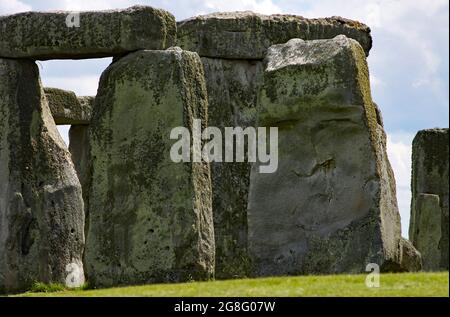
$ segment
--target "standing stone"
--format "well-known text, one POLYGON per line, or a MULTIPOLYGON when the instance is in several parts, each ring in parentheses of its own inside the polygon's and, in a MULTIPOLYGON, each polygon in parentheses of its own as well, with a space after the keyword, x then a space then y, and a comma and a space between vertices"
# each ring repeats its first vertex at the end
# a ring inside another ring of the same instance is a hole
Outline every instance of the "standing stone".
POLYGON ((86 212, 88 210, 87 201, 87 194, 89 190, 89 166, 90 162, 89 151, 89 135, 88 131, 93 109, 95 97, 91 96, 76 96, 74 92, 55 88, 50 88, 46 87, 44 90, 52 116, 56 124, 61 125, 71 125, 69 132, 69 148, 76 171, 81 184, 86 212))
POLYGON ((92 174, 89 198, 89 226, 86 251, 86 263, 89 280, 93 285, 100 286, 209 279, 214 274, 214 237, 211 204, 211 189, 209 165, 204 163, 174 163, 170 157, 170 148, 177 141, 168 139, 173 127, 187 127, 191 132, 194 118, 201 119, 203 124, 207 123, 207 97, 201 61, 197 54, 176 48, 165 51, 139 51, 125 56, 108 67, 102 75, 91 122, 90 134, 92 174))
MULTIPOLYGON (((368 55, 372 42, 369 28, 361 23, 337 17, 322 19, 306 19, 300 16, 286 15, 265 16, 251 12, 227 12, 195 17, 178 23, 177 42, 182 48, 198 52, 202 59, 207 84, 209 107, 208 112, 209 124, 223 130, 224 127, 256 127, 256 96, 262 72, 262 61, 269 46, 287 41, 292 38, 299 37, 305 39, 331 38, 339 34, 344 34, 359 41, 368 55)), ((250 163, 211 163, 213 199, 213 208, 216 245, 216 278, 246 277, 251 273, 251 263, 248 255, 247 222, 248 189, 250 181, 250 163)))
POLYGON ((19 58, 28 58, 44 60, 51 59, 69 59, 92 58, 120 55, 141 49, 164 49, 173 45, 176 37, 176 26, 175 17, 166 11, 145 6, 134 6, 127 9, 119 10, 78 12, 61 11, 53 12, 27 12, 4 16, 0 16, 0 57, 19 58))
POLYGON ((83 203, 80 184, 78 180, 68 151, 55 126, 39 78, 38 68, 33 61, 0 59, 0 242, 0 291, 15 291, 28 289, 34 281, 48 283, 61 283, 70 286, 79 286, 84 283, 82 259, 84 244, 84 222, 83 203))
POLYGON ((399 255, 400 254, 399 264, 394 264, 396 265, 392 269, 399 272, 416 272, 421 271, 423 267, 422 260, 422 256, 410 241, 404 238, 401 238, 400 243, 399 255))
POLYGON ((231 12, 215 13, 191 18, 178 23, 177 44, 184 49, 198 52, 200 56, 205 57, 236 59, 263 59, 268 48, 273 45, 284 43, 293 38, 300 38, 305 40, 330 39, 341 34, 359 41, 367 56, 372 46, 372 40, 369 27, 359 22, 337 17, 318 19, 307 19, 300 16, 290 15, 263 15, 247 11, 243 12, 231 12))
MULTIPOLYGON (((215 243, 216 247, 215 274, 216 278, 223 278, 244 277, 249 275, 251 267, 247 249, 247 212, 248 192, 251 163, 234 163, 212 162, 211 169, 215 243)), ((262 72, 262 61, 246 61, 202 58, 207 86, 209 107, 208 108, 208 121, 210 126, 218 127, 223 132, 225 127, 254 127, 256 123, 256 103, 258 82, 262 72)), ((225 144, 222 149, 225 151, 225 144)))
POLYGON ((382 270, 400 270, 401 250, 401 239, 400 218, 397 206, 394 177, 386 152, 386 137, 370 93, 369 76, 364 51, 356 41, 341 35, 329 40, 304 41, 299 39, 290 40, 287 44, 273 46, 269 49, 264 74, 264 81, 259 96, 258 126, 279 128, 279 161, 278 170, 271 174, 260 174, 256 163, 251 172, 248 214, 249 246, 256 275, 284 275, 364 272, 368 263, 377 263, 382 270))
MULTIPOLYGON (((69 132, 69 149, 75 168, 76 172, 82 188, 85 210, 86 214, 85 215, 86 219, 88 219, 88 213, 87 215, 88 207, 88 198, 90 179, 90 170, 89 139, 89 125, 71 125, 69 132)), ((84 231, 87 232, 87 226, 84 231)))
POLYGON ((448 250, 449 220, 449 140, 448 129, 429 129, 418 132, 413 142, 412 155, 412 194, 410 228, 409 236, 414 245, 422 254, 424 269, 429 271, 448 270, 449 265, 448 250))

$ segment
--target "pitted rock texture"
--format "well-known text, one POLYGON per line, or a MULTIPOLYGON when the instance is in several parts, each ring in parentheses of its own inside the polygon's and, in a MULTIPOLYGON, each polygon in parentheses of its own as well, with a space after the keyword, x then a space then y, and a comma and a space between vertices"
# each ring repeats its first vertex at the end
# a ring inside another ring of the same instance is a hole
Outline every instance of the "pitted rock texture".
POLYGON ((370 94, 369 75, 364 50, 356 41, 341 35, 329 40, 304 41, 300 39, 294 39, 283 45, 275 45, 269 49, 263 78, 264 82, 259 94, 258 126, 279 127, 279 169, 273 174, 260 174, 256 163, 251 171, 248 214, 249 248, 256 275, 283 275, 364 272, 367 264, 376 263, 384 270, 400 270, 401 251, 399 246, 401 238, 400 218, 397 206, 394 177, 386 152, 386 137, 370 94))
POLYGON ((75 13, 66 11, 48 12, 27 12, 4 16, 0 16, 0 57, 17 58, 27 58, 43 60, 54 59, 70 59, 91 58, 120 55, 141 49, 164 49, 173 45, 176 37, 176 26, 175 17, 166 11, 145 6, 135 6, 124 10, 94 11, 77 12, 79 16, 79 26, 68 27, 67 22, 78 22, 69 15, 75 13))
POLYGON ((169 138, 172 127, 186 127, 191 131, 194 117, 207 124, 207 96, 201 60, 197 54, 175 48, 164 51, 139 51, 125 56, 108 67, 102 75, 90 127, 90 137, 92 173, 89 197, 89 227, 85 257, 89 281, 94 285, 109 286, 113 285, 198 280, 212 278, 214 270, 214 236, 211 203, 211 189, 209 165, 204 163, 174 163, 170 157, 170 149, 174 141, 169 138))
MULTIPOLYGON (((211 168, 215 243, 216 247, 215 278, 232 278, 249 276, 251 268, 247 247, 247 205, 251 163, 236 163, 211 162, 211 168)), ((256 127, 256 102, 258 85, 262 74, 262 61, 246 61, 202 58, 208 94, 208 118, 209 126, 214 126, 224 131, 224 127, 256 127)), ((222 149, 225 151, 225 144, 222 149)))
POLYGON ((399 248, 400 255, 399 266, 392 268, 396 271, 403 272, 416 272, 421 271, 423 266, 422 261, 422 256, 420 252, 413 246, 412 242, 406 239, 401 238, 399 248))
POLYGON ((16 291, 28 289, 33 282, 58 283, 74 286, 79 286, 84 283, 82 257, 84 246, 84 217, 81 187, 68 151, 55 126, 40 82, 38 69, 34 62, 25 60, 0 59, 0 241, 0 291, 16 291))
MULTIPOLYGON (((71 125, 69 132, 69 149, 77 174, 79 180, 82 188, 82 190, 85 208, 85 212, 87 213, 88 209, 88 197, 90 182, 90 166, 91 158, 90 160, 89 129, 89 125, 71 125)), ((86 219, 88 218, 88 214, 85 215, 86 219)), ((84 231, 87 232, 87 226, 84 231)))
POLYGON ((448 129, 436 129, 419 130, 413 142, 412 155, 412 194, 410 227, 409 236, 414 245, 422 253, 424 270, 430 271, 447 270, 449 266, 448 249, 449 221, 449 138, 448 129))
POLYGON ((318 19, 308 19, 294 15, 262 15, 247 11, 242 12, 233 12, 215 13, 191 18, 177 23, 178 27, 177 38, 177 45, 187 50, 198 52, 200 56, 231 59, 263 59, 269 47, 275 44, 282 44, 293 38, 300 38, 306 40, 329 39, 341 34, 359 41, 367 56, 372 46, 372 40, 369 27, 359 22, 337 17, 318 19))
POLYGON ((95 97, 87 96, 77 97, 74 92, 55 88, 46 88, 44 90, 47 98, 51 113, 54 119, 56 124, 63 125, 87 125, 90 121, 95 97))

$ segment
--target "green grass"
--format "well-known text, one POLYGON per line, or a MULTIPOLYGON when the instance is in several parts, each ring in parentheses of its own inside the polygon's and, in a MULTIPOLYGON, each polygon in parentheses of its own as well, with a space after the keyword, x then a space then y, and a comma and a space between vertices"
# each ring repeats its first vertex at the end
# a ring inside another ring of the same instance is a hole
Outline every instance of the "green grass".
POLYGON ((84 290, 89 289, 89 287, 87 283, 81 286, 74 290, 69 290, 65 285, 53 283, 49 284, 47 284, 40 282, 34 282, 29 293, 54 293, 61 292, 76 291, 80 291, 84 290))
POLYGON ((39 282, 35 282, 32 286, 31 288, 31 292, 36 293, 51 293, 65 291, 66 289, 64 285, 60 284, 47 284, 39 282))
POLYGON ((150 296, 173 297, 196 297, 200 296, 211 297, 250 297, 327 296, 379 296, 383 297, 406 296, 430 296, 449 297, 449 272, 442 273, 421 273, 381 274, 379 288, 368 288, 365 284, 366 275, 305 276, 293 277, 284 277, 203 282, 196 282, 177 284, 160 284, 102 289, 59 290, 55 292, 42 292, 38 293, 28 292, 18 296, 85 296, 89 297, 98 296, 150 296))

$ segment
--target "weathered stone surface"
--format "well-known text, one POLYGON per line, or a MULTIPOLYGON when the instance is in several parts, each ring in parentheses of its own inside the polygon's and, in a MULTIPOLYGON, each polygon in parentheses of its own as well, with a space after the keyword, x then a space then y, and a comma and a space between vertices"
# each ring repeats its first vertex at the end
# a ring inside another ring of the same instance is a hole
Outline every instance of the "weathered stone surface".
POLYGON ((274 15, 268 16, 247 11, 243 12, 233 12, 215 13, 207 15, 194 17, 178 23, 177 45, 187 50, 198 52, 200 56, 233 59, 263 59, 268 48, 273 45, 284 43, 293 38, 300 38, 306 40, 329 39, 341 34, 345 35, 358 41, 368 55, 372 45, 372 40, 369 27, 359 22, 337 17, 318 19, 307 19, 300 16, 290 15, 274 15))
POLYGON ((44 60, 51 59, 72 59, 101 57, 119 55, 141 49, 164 49, 174 44, 176 33, 176 23, 174 17, 166 11, 144 6, 134 6, 128 9, 120 10, 79 12, 79 27, 67 27, 66 20, 71 12, 64 11, 50 12, 27 12, 4 16, 0 16, 0 57, 21 58, 28 58, 44 60))
POLYGON ((449 138, 448 129, 431 129, 419 131, 413 142, 412 167, 412 194, 410 228, 409 236, 413 244, 422 254, 424 270, 448 270, 449 265, 448 252, 449 217, 449 144, 448 146, 449 138))
POLYGON ((204 163, 174 163, 170 158, 170 148, 175 141, 169 139, 171 128, 184 126, 191 130, 194 118, 202 119, 203 124, 207 124, 207 97, 201 60, 196 53, 185 52, 178 48, 165 51, 140 51, 125 56, 108 67, 102 75, 90 127, 92 176, 89 197, 89 229, 87 237, 86 256, 87 271, 90 283, 105 286, 111 285, 207 279, 214 275, 214 237, 211 204, 211 189, 209 165, 204 163))
MULTIPOLYGON (((216 278, 248 277, 251 268, 247 250, 247 208, 250 171, 251 164, 247 163, 220 163, 212 162, 211 167, 215 243, 216 247, 215 274, 216 278)), ((210 126, 218 127, 222 132, 225 127, 254 127, 256 123, 256 100, 258 83, 262 72, 262 62, 258 61, 251 62, 247 61, 202 58, 207 86, 209 107, 208 108, 208 121, 210 126)))
POLYGON ((95 97, 87 96, 77 97, 74 92, 55 88, 50 88, 46 87, 44 90, 47 98, 51 113, 54 119, 56 124, 67 125, 84 125, 89 124, 91 118, 93 105, 95 97))
POLYGON ((31 286, 34 281, 49 283, 61 283, 73 286, 82 284, 84 280, 82 257, 84 242, 84 218, 81 188, 67 149, 58 133, 54 122, 51 116, 39 78, 38 68, 32 61, 0 59, 0 241, 0 290, 6 291, 23 290, 31 286))
MULTIPOLYGON (((88 203, 87 199, 89 191, 90 177, 90 157, 89 153, 90 149, 89 144, 89 125, 71 125, 69 132, 69 148, 78 178, 80 182, 82 189, 83 197, 85 204, 85 211, 88 212, 88 203)), ((87 213, 84 217, 88 218, 87 213)))
POLYGON ((399 266, 397 269, 393 268, 395 271, 404 272, 419 272, 422 268, 422 259, 421 255, 413 245, 410 241, 403 238, 401 238, 400 243, 400 257, 399 266))
POLYGON ((414 227, 417 229, 414 235, 414 239, 417 249, 420 250, 423 256, 423 261, 424 267, 428 270, 438 270, 441 262, 441 255, 440 244, 442 236, 441 228, 442 224, 442 210, 440 206, 440 200, 438 195, 428 194, 419 194, 415 200, 414 206, 416 211, 414 227))
POLYGON ((399 246, 401 237, 400 218, 397 206, 394 177, 386 152, 386 137, 370 94, 369 75, 364 52, 359 43, 342 35, 330 40, 305 41, 294 39, 283 45, 275 45, 269 49, 264 76, 264 81, 259 96, 258 126, 279 127, 279 169, 273 174, 258 174, 258 163, 251 170, 248 213, 249 251, 252 257, 256 275, 275 275, 321 273, 354 273, 363 272, 369 263, 376 263, 384 270, 398 267, 401 255, 399 246))

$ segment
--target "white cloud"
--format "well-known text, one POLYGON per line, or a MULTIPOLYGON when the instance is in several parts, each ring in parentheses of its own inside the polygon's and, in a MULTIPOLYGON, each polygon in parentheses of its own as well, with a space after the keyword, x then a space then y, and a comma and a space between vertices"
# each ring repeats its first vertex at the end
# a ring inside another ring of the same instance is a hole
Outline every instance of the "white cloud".
POLYGON ((57 128, 60 134, 66 145, 67 146, 69 146, 69 133, 70 125, 58 125, 57 128))
POLYGON ((2 0, 1 2, 0 0, 0 15, 10 14, 20 12, 29 11, 32 9, 30 5, 25 4, 22 2, 18 0, 5 0, 7 1, 2 0))
POLYGON ((389 159, 395 174, 396 182, 398 204, 401 216, 402 230, 403 236, 408 237, 408 232, 410 216, 410 211, 411 191, 410 187, 411 177, 411 156, 413 135, 409 133, 399 132, 398 132, 387 135, 387 150, 389 159))
POLYGON ((79 96, 96 96, 99 80, 99 76, 91 75, 85 76, 80 76, 72 78, 70 77, 43 77, 42 80, 44 87, 52 87, 64 89, 73 91, 79 96))
POLYGON ((137 1, 125 0, 98 0, 94 1, 90 0, 63 0, 59 2, 62 10, 76 11, 89 10, 105 10, 117 8, 125 8, 133 5, 133 3, 137 1))
POLYGON ((379 78, 373 74, 370 74, 370 83, 372 87, 377 87, 386 85, 384 84, 386 83, 379 78))
POLYGON ((239 11, 248 10, 260 13, 265 14, 281 13, 282 10, 270 0, 230 0, 226 1, 220 0, 209 0, 205 2, 205 6, 209 11, 213 10, 218 11, 239 11))
POLYGON ((88 0, 48 0, 46 1, 26 0, 32 3, 34 8, 42 10, 67 10, 71 11, 94 10, 102 10, 129 7, 133 5, 147 5, 168 10, 172 13, 180 20, 196 15, 219 11, 236 11, 249 10, 265 14, 278 13, 282 11, 280 7, 275 4, 273 0, 230 0, 226 1, 220 0, 199 0, 181 1, 157 0, 100 0, 96 1, 88 0))

